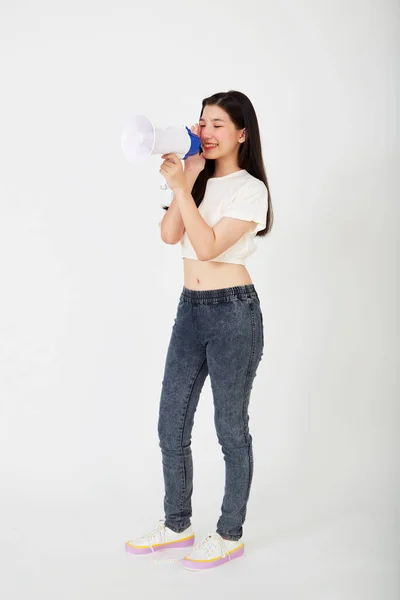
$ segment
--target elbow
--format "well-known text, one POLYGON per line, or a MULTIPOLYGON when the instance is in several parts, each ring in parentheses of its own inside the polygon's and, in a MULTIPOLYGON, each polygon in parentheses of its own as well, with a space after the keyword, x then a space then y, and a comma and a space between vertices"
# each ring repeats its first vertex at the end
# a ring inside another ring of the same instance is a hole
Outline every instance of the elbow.
POLYGON ((210 247, 212 248, 204 249, 198 255, 198 259, 201 261, 207 261, 211 260, 217 256, 214 246, 210 247))
POLYGON ((199 261, 207 261, 213 258, 210 254, 203 251, 204 252, 196 253, 199 261))
POLYGON ((214 258, 216 255, 213 251, 209 249, 210 250, 203 250, 199 253, 197 253, 198 260, 203 261, 208 261, 214 258))
POLYGON ((161 236, 162 241, 167 244, 171 244, 172 243, 169 238, 164 237, 166 236, 161 236))
POLYGON ((197 256, 200 261, 208 261, 213 259, 213 258, 218 255, 215 253, 215 234, 212 241, 211 239, 209 242, 206 248, 203 248, 197 256))
POLYGON ((161 238, 163 242, 170 245, 174 245, 181 240, 179 238, 161 234, 161 238))

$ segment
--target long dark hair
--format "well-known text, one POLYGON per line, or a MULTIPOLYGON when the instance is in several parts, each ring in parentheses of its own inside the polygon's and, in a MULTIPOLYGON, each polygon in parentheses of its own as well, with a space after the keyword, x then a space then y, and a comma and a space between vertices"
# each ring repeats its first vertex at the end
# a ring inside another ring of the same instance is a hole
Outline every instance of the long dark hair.
MULTIPOLYGON (((202 107, 199 119, 201 119, 205 105, 217 105, 222 107, 229 115, 237 129, 245 129, 245 141, 239 145, 238 163, 239 169, 244 169, 259 180, 263 181, 268 190, 268 206, 266 226, 263 230, 259 231, 256 235, 261 237, 267 235, 272 228, 273 216, 271 197, 265 168, 263 160, 260 135, 257 117, 253 106, 249 98, 239 91, 231 90, 227 92, 220 92, 202 100, 202 107)), ((215 166, 215 159, 206 159, 204 168, 199 174, 194 184, 191 194, 198 208, 203 199, 208 179, 214 174, 215 166)), ((166 211, 169 206, 162 206, 166 211)))

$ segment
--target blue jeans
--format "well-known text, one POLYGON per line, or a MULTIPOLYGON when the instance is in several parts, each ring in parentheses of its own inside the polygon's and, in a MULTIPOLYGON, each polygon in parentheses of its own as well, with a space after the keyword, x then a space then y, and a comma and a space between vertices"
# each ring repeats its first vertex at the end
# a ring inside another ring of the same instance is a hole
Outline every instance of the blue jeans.
POLYGON ((184 287, 180 296, 167 354, 160 401, 158 427, 159 445, 161 449, 165 492, 164 501, 165 525, 177 533, 185 530, 191 523, 192 510, 191 499, 193 488, 193 468, 191 446, 191 436, 195 413, 203 385, 209 373, 214 403, 214 420, 218 442, 221 446, 225 462, 225 488, 220 517, 217 523, 216 530, 224 539, 239 540, 242 536, 253 473, 252 437, 249 431, 249 421, 248 408, 251 390, 264 348, 263 319, 258 295, 253 284, 201 291, 184 287))

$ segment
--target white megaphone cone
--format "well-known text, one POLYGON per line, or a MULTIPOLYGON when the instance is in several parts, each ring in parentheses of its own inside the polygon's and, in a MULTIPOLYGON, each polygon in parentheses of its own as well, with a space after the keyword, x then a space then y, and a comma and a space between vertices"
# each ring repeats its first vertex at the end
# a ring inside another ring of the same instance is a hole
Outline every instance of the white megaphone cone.
MULTIPOLYGON (((184 159, 199 152, 201 147, 200 139, 196 134, 192 133, 187 126, 171 126, 164 128, 155 126, 148 117, 142 114, 139 114, 126 118, 124 124, 121 136, 121 144, 122 150, 126 158, 130 162, 137 163, 143 161, 153 154, 157 154, 176 153, 180 159, 184 159)), ((169 187, 165 184, 160 188, 165 190, 169 187)))

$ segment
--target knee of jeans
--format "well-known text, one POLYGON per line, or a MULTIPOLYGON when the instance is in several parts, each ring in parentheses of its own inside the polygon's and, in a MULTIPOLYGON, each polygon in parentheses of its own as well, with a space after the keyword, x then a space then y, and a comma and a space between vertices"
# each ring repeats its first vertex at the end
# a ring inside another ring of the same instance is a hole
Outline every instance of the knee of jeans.
POLYGON ((160 420, 158 426, 158 430, 159 446, 164 449, 173 451, 178 449, 182 447, 181 439, 181 435, 177 429, 171 423, 167 423, 163 420, 160 420))
POLYGON ((217 426, 216 429, 218 442, 221 446, 223 450, 226 449, 241 447, 249 444, 249 434, 244 424, 240 423, 237 427, 232 427, 229 429, 222 428, 217 426))
POLYGON ((165 425, 161 419, 160 419, 158 423, 158 435, 160 446, 166 444, 167 442, 167 433, 165 425))
POLYGON ((188 456, 191 454, 191 439, 183 438, 181 434, 177 433, 174 437, 169 431, 168 433, 161 431, 159 434, 159 447, 163 450, 170 453, 188 456))

